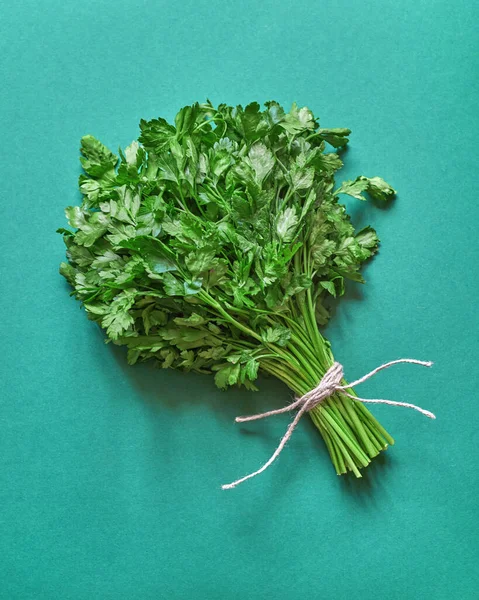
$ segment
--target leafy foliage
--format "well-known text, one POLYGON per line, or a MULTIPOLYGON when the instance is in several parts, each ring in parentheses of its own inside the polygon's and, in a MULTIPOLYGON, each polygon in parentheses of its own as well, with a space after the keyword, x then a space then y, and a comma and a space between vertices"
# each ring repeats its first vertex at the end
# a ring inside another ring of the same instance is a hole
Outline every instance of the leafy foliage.
POLYGON ((326 151, 326 144, 339 148, 348 142, 349 129, 321 129, 311 110, 293 105, 288 113, 276 102, 267 102, 263 111, 256 102, 244 107, 214 106, 209 102, 181 108, 172 125, 161 118, 140 122, 140 137, 117 156, 89 134, 81 140, 81 161, 84 171, 79 183, 83 198, 82 206, 70 206, 65 211, 71 230, 60 228, 66 245, 68 262, 62 263, 61 270, 91 319, 99 323, 113 343, 127 346, 129 363, 152 358, 162 366, 213 374, 219 388, 237 384, 253 389, 259 369, 277 375, 295 389, 286 370, 296 371, 297 391, 308 382, 298 352, 316 354, 320 368, 330 360, 329 346, 316 329, 328 320, 327 298, 344 294, 345 280, 361 281, 360 266, 375 253, 379 240, 371 227, 355 232, 344 206, 339 203, 339 194, 347 194, 363 200, 365 192, 377 200, 388 200, 396 193, 383 179, 360 177, 335 189, 335 173, 343 164, 338 154, 326 151))

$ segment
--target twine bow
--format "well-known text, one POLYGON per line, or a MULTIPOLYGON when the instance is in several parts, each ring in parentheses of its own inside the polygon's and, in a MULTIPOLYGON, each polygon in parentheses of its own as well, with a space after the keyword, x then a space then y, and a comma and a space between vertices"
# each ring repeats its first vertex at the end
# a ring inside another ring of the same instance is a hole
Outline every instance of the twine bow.
POLYGON ((345 391, 362 383, 382 370, 399 363, 407 363, 416 364, 427 367, 431 367, 433 363, 428 361, 421 361, 413 359, 399 359, 383 364, 357 380, 345 385, 341 385, 344 376, 343 367, 340 363, 336 362, 330 367, 316 387, 285 407, 256 415, 236 417, 235 422, 246 422, 261 419, 299 409, 272 456, 260 469, 248 475, 229 484, 222 485, 222 489, 231 489, 243 482, 258 475, 267 469, 277 458, 287 443, 304 413, 311 410, 333 394, 338 391, 352 399, 363 403, 384 404, 411 408, 420 412, 431 419, 436 419, 434 414, 413 404, 383 399, 368 399, 357 397, 345 391))

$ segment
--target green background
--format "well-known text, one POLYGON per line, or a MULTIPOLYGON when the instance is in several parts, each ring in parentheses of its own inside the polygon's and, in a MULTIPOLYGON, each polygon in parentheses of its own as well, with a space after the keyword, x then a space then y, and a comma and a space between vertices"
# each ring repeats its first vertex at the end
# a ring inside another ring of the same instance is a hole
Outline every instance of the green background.
POLYGON ((457 0, 366 0, 199 2, 22 0, 3 5, 0 37, 2 74, 0 313, 1 324, 0 485, 0 595, 1 599, 186 599, 459 599, 478 598, 477 474, 477 272, 478 66, 478 4, 457 0), (392 208, 381 210, 357 201, 349 203, 356 224, 374 224, 383 242, 379 255, 366 269, 367 286, 351 287, 327 332, 350 380, 385 361, 406 356, 436 361, 432 370, 401 364, 362 385, 361 395, 414 402, 437 413, 436 422, 403 408, 377 407, 373 411, 396 438, 396 445, 370 467, 361 481, 336 476, 315 427, 305 418, 274 468, 235 490, 222 492, 220 485, 257 468, 271 454, 290 418, 286 416, 242 426, 234 425, 234 415, 285 405, 291 395, 279 382, 261 379, 261 393, 219 392, 208 378, 139 366, 127 367, 123 350, 104 345, 101 331, 88 320, 57 271, 65 249, 55 229, 64 224, 63 207, 77 202, 79 137, 90 132, 114 149, 137 138, 139 119, 173 115, 182 105, 209 97, 213 102, 242 103, 271 100, 310 106, 325 127, 349 127, 354 130, 343 176, 381 175, 400 191, 392 208))

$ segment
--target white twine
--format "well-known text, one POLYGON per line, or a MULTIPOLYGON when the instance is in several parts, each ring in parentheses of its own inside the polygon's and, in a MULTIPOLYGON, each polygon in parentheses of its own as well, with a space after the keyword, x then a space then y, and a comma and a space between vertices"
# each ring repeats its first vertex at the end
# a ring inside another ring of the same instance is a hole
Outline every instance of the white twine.
POLYGON ((285 407, 256 415, 236 417, 235 422, 246 422, 261 419, 291 411, 297 408, 299 409, 271 458, 258 470, 229 484, 222 485, 222 489, 231 489, 245 481, 258 475, 267 469, 277 458, 287 443, 304 413, 311 410, 333 394, 339 391, 350 398, 363 403, 382 404, 411 408, 432 419, 436 418, 434 414, 413 404, 383 399, 368 399, 357 397, 345 391, 359 385, 379 372, 396 364, 403 363, 416 364, 427 367, 431 367, 433 363, 429 361, 421 361, 413 359, 399 359, 383 364, 357 380, 345 385, 341 385, 344 376, 343 367, 340 363, 336 362, 329 369, 316 387, 285 407))

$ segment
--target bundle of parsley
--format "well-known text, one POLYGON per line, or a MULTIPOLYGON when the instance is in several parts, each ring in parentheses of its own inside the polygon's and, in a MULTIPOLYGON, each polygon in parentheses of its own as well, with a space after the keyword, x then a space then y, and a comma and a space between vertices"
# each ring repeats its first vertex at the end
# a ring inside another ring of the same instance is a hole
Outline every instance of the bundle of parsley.
MULTIPOLYGON (((326 152, 326 143, 338 149, 348 142, 349 129, 322 129, 309 109, 294 106, 286 113, 276 101, 266 103, 264 112, 256 102, 245 107, 215 106, 208 102, 185 107, 176 116, 174 126, 162 118, 140 122, 141 136, 117 156, 90 135, 81 140, 83 174, 79 182, 83 205, 67 207, 66 214, 73 231, 62 228, 68 259, 60 268, 92 320, 98 322, 113 343, 127 346, 129 364, 152 358, 163 367, 213 374, 218 388, 237 385, 252 389, 260 370, 281 379, 298 396, 314 388, 334 361, 330 345, 317 328, 329 319, 328 300, 344 293, 346 279, 362 282, 360 267, 377 250, 378 238, 370 226, 356 233, 344 208, 337 200, 340 193, 364 200, 364 191, 377 200, 388 200, 396 193, 383 179, 362 177, 335 187, 334 174, 343 164, 335 152, 326 152)), ((308 413, 324 439, 338 475, 351 470, 355 475, 393 440, 363 404, 338 392, 308 413)))

